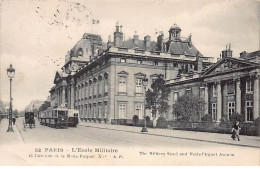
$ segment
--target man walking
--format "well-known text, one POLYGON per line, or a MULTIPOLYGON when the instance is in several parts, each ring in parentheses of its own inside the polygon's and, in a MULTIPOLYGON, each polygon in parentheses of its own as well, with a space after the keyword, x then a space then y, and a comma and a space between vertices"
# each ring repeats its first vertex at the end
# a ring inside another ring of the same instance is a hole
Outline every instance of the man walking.
POLYGON ((12 120, 13 124, 14 126, 16 121, 16 120, 15 116, 12 120))
POLYGON ((233 125, 232 129, 231 133, 232 131, 232 136, 231 137, 234 141, 236 137, 238 140, 239 141, 240 141, 239 134, 239 130, 241 129, 239 125, 239 121, 235 121, 237 122, 233 125))

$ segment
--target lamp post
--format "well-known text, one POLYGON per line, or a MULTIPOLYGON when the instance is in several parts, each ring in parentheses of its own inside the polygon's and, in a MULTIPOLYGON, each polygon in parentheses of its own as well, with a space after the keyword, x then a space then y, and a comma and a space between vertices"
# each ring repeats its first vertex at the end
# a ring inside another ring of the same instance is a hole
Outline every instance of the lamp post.
POLYGON ((7 74, 10 79, 10 100, 9 115, 9 124, 7 132, 14 132, 12 126, 12 78, 13 78, 15 73, 15 69, 12 68, 12 64, 10 64, 10 66, 7 70, 7 74))
POLYGON ((146 95, 145 97, 146 92, 146 88, 148 84, 148 80, 146 77, 142 79, 142 81, 144 88, 144 125, 141 131, 142 132, 148 132, 147 128, 146 127, 146 103, 145 105, 146 101, 146 95))

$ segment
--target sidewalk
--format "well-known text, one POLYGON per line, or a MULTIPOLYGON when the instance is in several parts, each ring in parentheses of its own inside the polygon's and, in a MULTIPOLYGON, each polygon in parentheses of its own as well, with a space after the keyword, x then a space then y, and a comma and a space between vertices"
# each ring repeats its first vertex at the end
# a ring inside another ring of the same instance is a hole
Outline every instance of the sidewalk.
POLYGON ((239 137, 241 141, 233 140, 232 139, 230 134, 211 133, 203 132, 186 131, 182 130, 171 130, 167 129, 149 128, 147 133, 141 133, 142 127, 127 126, 119 125, 104 124, 100 123, 86 122, 81 122, 80 121, 79 126, 83 126, 87 127, 98 128, 108 130, 112 130, 124 132, 128 132, 140 134, 146 134, 150 135, 166 137, 180 139, 184 139, 189 140, 206 142, 213 143, 230 145, 248 147, 256 148, 260 148, 260 137, 256 136, 245 136, 243 135, 239 137))
POLYGON ((0 147, 2 146, 15 144, 16 145, 24 144, 24 142, 18 130, 17 125, 13 125, 13 128, 14 132, 7 132, 9 122, 8 119, 2 119, 0 125, 0 147))

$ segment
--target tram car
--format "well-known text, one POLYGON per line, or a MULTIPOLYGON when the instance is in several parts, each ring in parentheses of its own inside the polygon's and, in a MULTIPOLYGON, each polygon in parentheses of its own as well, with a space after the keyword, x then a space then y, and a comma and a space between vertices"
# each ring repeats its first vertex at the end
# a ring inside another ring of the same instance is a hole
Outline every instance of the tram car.
POLYGON ((68 126, 71 127, 77 127, 77 126, 79 122, 79 111, 74 109, 69 109, 68 112, 68 126))
POLYGON ((44 125, 56 128, 68 128, 68 109, 63 107, 59 107, 55 108, 50 107, 45 111, 40 112, 40 122, 43 126, 44 125))
POLYGON ((39 114, 39 120, 41 125, 46 125, 46 110, 44 111, 40 111, 39 114))
POLYGON ((25 129, 28 125, 30 128, 34 127, 35 129, 35 123, 34 112, 25 112, 25 117, 23 123, 25 129))

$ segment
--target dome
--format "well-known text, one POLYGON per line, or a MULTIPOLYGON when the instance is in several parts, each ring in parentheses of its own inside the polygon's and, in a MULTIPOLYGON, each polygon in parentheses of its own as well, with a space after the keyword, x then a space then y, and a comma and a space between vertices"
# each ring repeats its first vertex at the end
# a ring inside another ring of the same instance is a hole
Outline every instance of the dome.
POLYGON ((171 27, 169 31, 173 30, 177 30, 181 31, 181 29, 175 22, 171 27))

